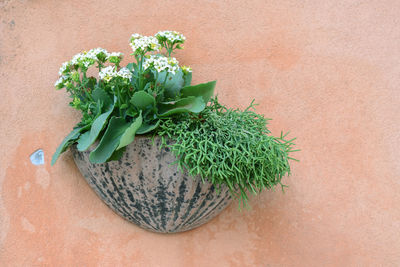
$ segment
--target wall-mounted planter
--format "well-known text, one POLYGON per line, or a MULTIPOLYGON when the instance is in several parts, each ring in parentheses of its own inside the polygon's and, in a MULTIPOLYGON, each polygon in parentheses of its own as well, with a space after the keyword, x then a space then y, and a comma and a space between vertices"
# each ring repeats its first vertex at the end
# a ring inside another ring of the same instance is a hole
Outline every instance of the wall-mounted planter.
POLYGON ((170 233, 186 231, 202 225, 212 219, 231 203, 231 197, 228 188, 223 186, 221 192, 217 193, 213 185, 207 182, 203 183, 200 178, 194 179, 178 170, 176 165, 171 165, 177 158, 167 149, 159 149, 161 142, 160 138, 155 138, 154 145, 151 138, 137 136, 134 142, 128 146, 121 160, 100 164, 93 164, 89 162, 90 149, 84 152, 73 149, 73 157, 79 169, 89 184, 103 201, 118 214, 124 218, 147 230, 164 233, 170 233))

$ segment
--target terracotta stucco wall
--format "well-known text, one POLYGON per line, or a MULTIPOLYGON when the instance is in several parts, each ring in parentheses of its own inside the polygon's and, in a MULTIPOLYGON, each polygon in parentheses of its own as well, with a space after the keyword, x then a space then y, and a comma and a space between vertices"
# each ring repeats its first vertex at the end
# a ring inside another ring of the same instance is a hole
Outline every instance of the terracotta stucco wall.
POLYGON ((0 167, 0 266, 327 266, 400 266, 400 167, 399 163, 400 45, 400 1, 295 1, 191 1, 126 1, 52 1, 46 0, 24 1, 1 0, 0 5, 0 167), (187 35, 186 49, 177 54, 180 61, 194 68, 194 83, 217 79, 217 92, 223 102, 233 107, 245 107, 254 97, 259 104, 258 111, 274 119, 270 126, 273 133, 290 130, 302 151, 297 153, 300 163, 293 162, 293 175, 284 181, 290 186, 286 192, 267 192, 251 199, 252 210, 239 212, 234 204, 208 225, 189 232, 175 235, 160 235, 144 231, 117 216, 99 200, 81 177, 69 153, 64 154, 53 168, 49 164, 52 153, 66 134, 79 119, 79 114, 68 108, 66 92, 56 92, 53 87, 60 64, 78 52, 100 46, 112 51, 131 52, 127 42, 132 33, 152 34, 163 29, 174 29, 187 35), (45 165, 33 166, 28 156, 39 147, 45 152, 45 165))

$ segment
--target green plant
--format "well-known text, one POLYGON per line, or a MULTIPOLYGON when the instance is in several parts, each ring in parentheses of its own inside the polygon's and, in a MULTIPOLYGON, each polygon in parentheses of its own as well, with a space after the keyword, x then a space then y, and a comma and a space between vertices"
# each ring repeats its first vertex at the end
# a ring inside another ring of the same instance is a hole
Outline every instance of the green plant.
POLYGON ((170 147, 177 158, 178 166, 187 170, 191 176, 199 175, 202 179, 206 179, 218 188, 222 185, 227 185, 233 196, 239 199, 242 204, 246 207, 248 198, 247 192, 257 193, 264 189, 269 189, 278 184, 284 187, 281 181, 282 177, 290 173, 289 159, 294 159, 289 156, 289 152, 294 152, 293 145, 295 139, 287 140, 285 134, 278 137, 272 137, 266 126, 269 120, 254 112, 254 106, 253 102, 245 111, 229 109, 218 103, 217 99, 212 99, 211 104, 198 114, 186 114, 179 117, 163 120, 156 133, 163 138, 163 146, 170 147), (172 144, 167 144, 165 136, 173 140, 172 144))
POLYGON ((134 140, 135 135, 152 133, 162 137, 164 146, 169 147, 177 158, 177 163, 181 169, 186 169, 191 176, 198 176, 211 182, 218 189, 223 185, 227 186, 234 197, 238 198, 243 205, 247 205, 249 191, 255 194, 264 189, 270 189, 279 184, 284 187, 281 181, 283 176, 290 174, 289 153, 294 152, 293 143, 295 139, 287 140, 285 134, 278 137, 271 136, 267 126, 268 119, 255 112, 253 103, 244 111, 229 109, 218 102, 217 98, 213 98, 215 81, 191 86, 192 71, 189 67, 181 66, 172 55, 176 49, 182 49, 185 38, 181 33, 165 31, 149 37, 133 34, 130 41, 135 61, 121 68, 122 53, 116 52, 110 53, 100 47, 78 54, 61 66, 59 79, 55 85, 57 89, 66 88, 72 99, 70 105, 82 112, 82 119, 60 145, 53 156, 52 163, 71 145, 77 143, 77 149, 83 151, 96 144, 89 157, 92 163, 100 163, 120 159, 126 146, 134 140), (93 67, 97 68, 98 78, 88 75, 92 72, 93 67), (168 144, 166 138, 175 141, 168 144))
POLYGON ((213 94, 216 81, 190 86, 192 74, 190 67, 180 66, 177 60, 171 56, 176 49, 182 49, 185 38, 182 34, 172 31, 159 32, 154 36, 144 36, 137 34, 133 34, 130 41, 135 61, 121 68, 122 53, 116 52, 109 53, 105 49, 99 48, 77 54, 69 61, 63 64, 59 72, 60 77, 55 84, 57 89, 66 88, 72 99, 69 105, 82 112, 82 119, 60 145, 53 156, 52 161, 52 166, 61 153, 65 151, 71 144, 77 143, 77 149, 83 151, 87 149, 98 140, 97 147, 90 153, 90 161, 94 163, 102 163, 107 161, 119 159, 122 155, 126 146, 134 140, 135 135, 148 133, 156 129, 162 119, 187 112, 198 113, 202 111, 213 94), (97 71, 98 78, 88 75, 97 71))

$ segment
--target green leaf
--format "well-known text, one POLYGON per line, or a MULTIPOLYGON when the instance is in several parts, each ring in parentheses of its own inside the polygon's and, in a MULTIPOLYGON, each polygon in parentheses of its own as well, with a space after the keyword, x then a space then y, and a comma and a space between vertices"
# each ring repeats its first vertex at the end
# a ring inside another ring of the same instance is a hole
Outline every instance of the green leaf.
POLYGON ((177 101, 170 102, 166 103, 162 103, 159 108, 160 112, 159 115, 162 116, 168 116, 173 114, 189 112, 198 113, 202 111, 205 107, 205 103, 202 97, 196 97, 192 96, 190 97, 184 98, 177 101))
POLYGON ((92 163, 103 163, 107 161, 112 155, 118 146, 120 141, 121 137, 125 131, 130 125, 130 124, 126 122, 123 118, 113 116, 111 118, 106 131, 103 136, 98 146, 90 153, 89 158, 92 163))
POLYGON ((112 105, 107 112, 104 113, 97 117, 93 123, 91 127, 91 129, 89 135, 86 133, 84 134, 79 138, 77 147, 79 151, 84 151, 88 149, 96 140, 101 131, 103 130, 107 123, 107 121, 110 115, 114 109, 114 105, 112 105))
POLYGON ((88 143, 90 138, 90 132, 92 131, 86 131, 85 133, 81 134, 78 140, 77 141, 77 148, 79 151, 83 151, 87 149, 88 148, 84 148, 84 144, 88 143))
POLYGON ((51 165, 53 166, 57 160, 61 153, 62 153, 67 150, 68 147, 75 142, 76 139, 80 136, 80 132, 87 128, 86 126, 82 126, 84 127, 75 128, 66 136, 62 142, 58 147, 52 157, 51 165))
POLYGON ((120 149, 115 151, 114 152, 111 156, 107 161, 120 160, 123 155, 124 151, 125 153, 126 147, 124 147, 120 149))
POLYGON ((96 110, 95 112, 96 116, 100 114, 101 114, 101 110, 103 105, 101 101, 99 100, 97 100, 96 105, 96 110))
POLYGON ((100 102, 104 104, 102 105, 105 107, 107 107, 112 104, 112 100, 108 94, 101 88, 100 87, 96 87, 92 94, 93 99, 96 103, 97 102, 100 100, 100 102))
POLYGON ((134 109, 132 105, 130 106, 129 106, 126 112, 126 116, 127 115, 131 117, 136 117, 138 114, 138 112, 134 109))
POLYGON ((143 91, 148 92, 150 87, 151 87, 151 82, 147 82, 144 87, 143 90, 143 91))
POLYGON ((134 141, 135 136, 136 132, 140 127, 142 124, 142 117, 141 112, 134 122, 132 122, 122 135, 119 142, 117 149, 118 150, 128 145, 132 142, 134 141))
POLYGON ((182 86, 186 87, 191 85, 192 77, 192 72, 189 72, 183 76, 184 81, 184 85, 182 86))
POLYGON ((143 123, 140 128, 136 131, 136 134, 143 134, 148 133, 155 129, 159 126, 160 122, 160 120, 157 121, 157 122, 153 124, 149 124, 143 123))
MULTIPOLYGON (((165 95, 166 97, 175 98, 179 93, 181 89, 184 85, 183 73, 181 69, 179 69, 175 74, 169 73, 166 80, 165 85, 165 95)), ((168 72, 164 71, 158 74, 157 83, 163 84, 165 80, 167 73, 168 72)))
POLYGON ((130 101, 134 106, 142 110, 149 106, 150 105, 154 106, 155 104, 155 98, 151 95, 146 92, 142 91, 138 91, 140 92, 136 92, 132 97, 130 101))
POLYGON ((211 82, 199 84, 192 86, 186 86, 182 88, 181 93, 183 97, 194 96, 201 96, 206 104, 214 94, 214 90, 216 83, 216 81, 211 81, 211 82))
POLYGON ((127 68, 131 71, 136 71, 137 69, 137 65, 134 63, 130 63, 128 64, 127 64, 126 68, 127 68))
POLYGON ((97 82, 96 78, 92 77, 88 78, 88 81, 86 86, 92 90, 94 89, 97 83, 97 82))

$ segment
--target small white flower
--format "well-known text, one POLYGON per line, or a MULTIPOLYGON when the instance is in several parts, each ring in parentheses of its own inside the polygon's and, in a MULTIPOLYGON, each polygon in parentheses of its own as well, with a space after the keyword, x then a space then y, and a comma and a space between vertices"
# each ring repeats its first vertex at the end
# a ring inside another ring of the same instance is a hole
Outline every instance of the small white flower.
POLYGON ((82 54, 84 53, 79 53, 75 55, 70 62, 72 66, 73 65, 78 65, 79 63, 79 62, 84 55, 82 54))
POLYGON ((132 73, 129 69, 124 67, 125 68, 122 68, 118 71, 117 76, 122 77, 122 78, 130 80, 132 77, 132 73))
POLYGON ((97 48, 89 50, 85 56, 88 58, 90 58, 96 61, 103 60, 107 59, 109 54, 109 52, 105 49, 98 47, 100 48, 97 48))
POLYGON ((64 85, 64 81, 65 82, 69 80, 69 77, 67 76, 62 76, 55 82, 54 86, 56 87, 60 87, 61 89, 64 85))
POLYGON ((130 45, 134 53, 143 53, 146 51, 159 51, 161 47, 156 37, 151 36, 142 36, 138 34, 133 34, 130 40, 130 45))
POLYGON ((70 62, 71 65, 78 65, 78 64, 82 65, 86 68, 87 68, 95 63, 99 61, 99 60, 98 56, 102 53, 104 53, 106 57, 108 53, 105 49, 99 48, 95 48, 97 49, 93 49, 88 52, 85 51, 77 54, 74 56, 70 62))
POLYGON ((64 62, 59 70, 59 75, 62 75, 70 65, 70 62, 64 62))
POLYGON ((106 81, 104 82, 109 82, 112 78, 117 76, 117 72, 114 66, 110 66, 103 68, 99 73, 99 75, 100 79, 106 81))
POLYGON ((123 57, 123 53, 119 52, 111 52, 113 53, 109 53, 107 57, 107 59, 111 58, 112 57, 117 57, 122 58, 123 57))
POLYGON ((161 41, 161 42, 166 41, 172 44, 179 43, 184 43, 184 42, 186 39, 186 37, 182 34, 178 32, 174 31, 160 31, 154 35, 158 38, 157 39, 161 41))
POLYGON ((134 39, 138 39, 142 37, 143 37, 143 36, 137 33, 133 34, 132 33, 131 40, 134 39))
POLYGON ((152 66, 155 69, 159 72, 166 70, 167 72, 175 74, 179 67, 179 62, 174 57, 170 58, 164 57, 166 56, 154 55, 150 55, 149 57, 145 58, 143 66, 144 70, 152 66))
POLYGON ((55 82, 54 86, 57 87, 62 84, 64 80, 63 79, 63 75, 62 77, 58 77, 60 78, 55 82))
MULTIPOLYGON (((86 62, 86 58, 84 53, 79 53, 77 54, 72 58, 71 63, 73 65, 77 65, 84 62, 85 60, 86 62)), ((88 63, 90 62, 88 62, 84 64, 85 66, 90 64, 88 63)))
POLYGON ((186 73, 191 73, 192 72, 192 68, 191 67, 183 66, 181 68, 183 73, 188 74, 186 73))
POLYGON ((119 52, 112 52, 107 55, 107 60, 112 63, 119 65, 119 64, 123 57, 123 53, 119 52))

